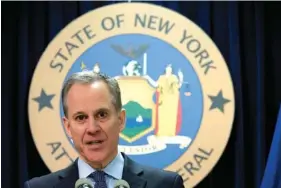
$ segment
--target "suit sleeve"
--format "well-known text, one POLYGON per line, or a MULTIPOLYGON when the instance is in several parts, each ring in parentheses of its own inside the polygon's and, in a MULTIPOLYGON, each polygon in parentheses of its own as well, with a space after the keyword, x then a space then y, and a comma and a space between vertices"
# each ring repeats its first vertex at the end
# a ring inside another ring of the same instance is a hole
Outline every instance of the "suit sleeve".
POLYGON ((181 176, 179 175, 178 174, 175 178, 173 188, 184 188, 183 180, 181 176))
POLYGON ((24 188, 30 188, 28 181, 27 180, 24 184, 24 188))

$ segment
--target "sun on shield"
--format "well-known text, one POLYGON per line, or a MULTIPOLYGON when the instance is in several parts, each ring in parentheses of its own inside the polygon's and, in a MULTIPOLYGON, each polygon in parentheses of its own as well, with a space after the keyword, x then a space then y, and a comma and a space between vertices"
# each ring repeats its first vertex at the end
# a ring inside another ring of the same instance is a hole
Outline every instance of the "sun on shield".
POLYGON ((155 104, 153 101, 153 96, 155 89, 149 85, 146 79, 138 76, 132 77, 134 76, 123 76, 118 78, 118 82, 121 90, 122 96, 122 101, 123 107, 126 111, 126 124, 125 129, 121 132, 120 137, 129 142, 133 142, 150 132, 154 130, 155 126, 154 120, 155 114, 155 104))

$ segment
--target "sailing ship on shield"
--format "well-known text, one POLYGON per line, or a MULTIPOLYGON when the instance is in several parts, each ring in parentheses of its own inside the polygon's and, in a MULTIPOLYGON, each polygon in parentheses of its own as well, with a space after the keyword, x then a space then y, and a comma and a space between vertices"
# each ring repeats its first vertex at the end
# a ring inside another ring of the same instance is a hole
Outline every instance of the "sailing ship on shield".
MULTIPOLYGON (((121 46, 117 45, 111 45, 112 49, 119 54, 131 59, 122 66, 122 75, 115 76, 119 84, 122 95, 122 99, 123 107, 126 111, 127 118, 125 128, 120 135, 120 137, 131 145, 119 145, 119 150, 131 155, 138 155, 147 154, 160 151, 166 149, 167 144, 177 144, 181 150, 188 147, 192 140, 187 136, 179 134, 182 127, 182 114, 180 88, 188 83, 184 81, 184 76, 181 70, 179 69, 176 76, 173 72, 173 64, 167 64, 163 75, 159 75, 158 79, 154 80, 147 74, 148 66, 148 57, 147 50, 150 45, 141 45, 137 48, 125 49, 121 46), (134 142, 147 135, 147 143, 140 145, 133 145, 134 142), (136 60, 142 58, 143 61, 141 63, 136 60), (155 94, 155 100, 152 99, 155 94)), ((100 72, 101 68, 99 63, 96 63, 93 68, 93 72, 100 72)), ((190 96, 192 92, 188 91, 184 91, 184 96, 190 96)), ((86 69, 85 63, 81 62, 81 69, 86 69)))

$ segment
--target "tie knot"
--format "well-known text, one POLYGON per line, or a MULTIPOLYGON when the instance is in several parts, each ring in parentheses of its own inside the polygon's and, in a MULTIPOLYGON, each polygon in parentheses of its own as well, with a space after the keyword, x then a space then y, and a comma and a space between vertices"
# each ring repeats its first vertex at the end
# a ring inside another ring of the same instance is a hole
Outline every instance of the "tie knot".
POLYGON ((105 173, 102 171, 96 171, 92 173, 87 177, 91 178, 96 182, 105 182, 105 173))

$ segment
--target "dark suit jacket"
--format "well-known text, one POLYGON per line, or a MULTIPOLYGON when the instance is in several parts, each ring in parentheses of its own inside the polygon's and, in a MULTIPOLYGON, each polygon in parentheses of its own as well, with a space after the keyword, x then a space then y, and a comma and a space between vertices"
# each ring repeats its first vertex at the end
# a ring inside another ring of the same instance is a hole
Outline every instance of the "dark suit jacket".
MULTIPOLYGON (((182 177, 177 174, 173 172, 166 171, 153 168, 141 165, 128 158, 125 154, 122 153, 124 160, 124 166, 122 179, 128 182, 131 188, 184 188, 183 181, 182 177)), ((25 188, 74 188, 75 183, 79 178, 78 172, 77 159, 73 164, 66 168, 56 172, 43 176, 34 178, 26 182, 25 183, 25 188)))

